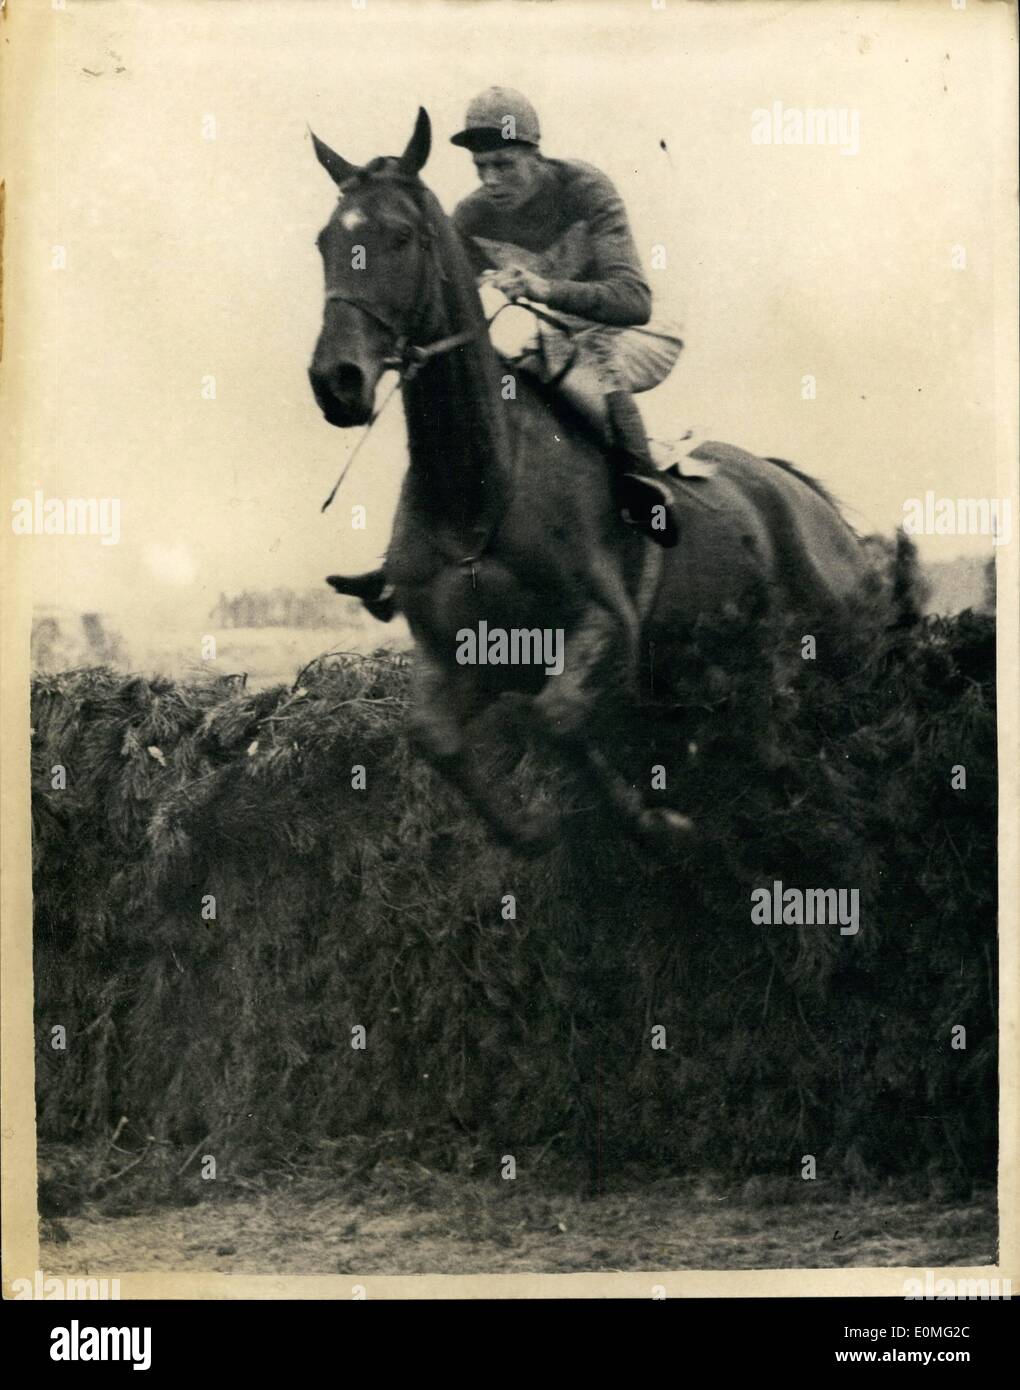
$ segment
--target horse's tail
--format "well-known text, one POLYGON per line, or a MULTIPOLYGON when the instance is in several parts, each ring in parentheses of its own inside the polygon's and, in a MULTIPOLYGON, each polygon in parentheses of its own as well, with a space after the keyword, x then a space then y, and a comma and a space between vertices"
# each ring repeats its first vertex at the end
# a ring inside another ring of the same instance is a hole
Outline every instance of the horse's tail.
POLYGON ((902 530, 898 528, 892 570, 892 595, 895 617, 893 626, 898 629, 914 627, 922 620, 925 604, 930 596, 931 587, 921 570, 916 546, 902 530))

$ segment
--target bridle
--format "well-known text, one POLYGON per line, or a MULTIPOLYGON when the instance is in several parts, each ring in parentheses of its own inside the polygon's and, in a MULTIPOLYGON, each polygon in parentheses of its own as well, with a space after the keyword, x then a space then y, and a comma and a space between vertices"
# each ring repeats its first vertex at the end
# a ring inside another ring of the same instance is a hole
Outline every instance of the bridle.
MULTIPOLYGON (((453 333, 426 343, 416 342, 424 331, 423 322, 430 306, 426 293, 430 268, 440 282, 447 278, 436 251, 435 233, 428 216, 415 193, 415 184, 422 187, 417 180, 404 179, 421 219, 418 234, 422 252, 412 303, 416 305, 412 326, 406 331, 399 328, 363 298, 344 289, 327 287, 325 302, 340 302, 354 307, 381 327, 390 337, 392 351, 382 360, 384 369, 396 370, 398 377, 382 405, 373 416, 320 510, 324 512, 331 504, 379 416, 389 403, 399 385, 411 381, 430 360, 475 340, 483 333, 487 334, 492 322, 509 304, 504 305, 488 320, 478 326, 453 333)), ((529 311, 540 319, 569 333, 569 325, 530 304, 529 311)), ((557 377, 557 381, 572 365, 573 354, 557 377)), ((468 563, 476 557, 469 555, 463 563, 468 563)))
POLYGON ((401 330, 362 297, 339 288, 327 288, 325 302, 342 302, 356 308, 384 329, 390 335, 392 351, 382 360, 384 369, 397 371, 402 382, 411 381, 428 361, 476 339, 482 330, 477 327, 463 330, 423 344, 417 341, 423 331, 423 320, 429 308, 426 292, 430 267, 441 281, 446 276, 436 254, 435 235, 427 215, 416 197, 415 203, 423 222, 417 235, 422 252, 412 303, 416 306, 412 327, 406 331, 401 330))

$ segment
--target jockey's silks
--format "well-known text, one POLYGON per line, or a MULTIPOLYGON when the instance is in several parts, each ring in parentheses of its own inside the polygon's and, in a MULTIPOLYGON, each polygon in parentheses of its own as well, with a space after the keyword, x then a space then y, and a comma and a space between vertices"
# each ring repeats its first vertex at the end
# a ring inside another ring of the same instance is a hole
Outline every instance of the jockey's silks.
MULTIPOLYGON (((453 222, 465 237, 508 243, 532 254, 527 266, 552 282, 547 307, 601 323, 623 327, 646 324, 651 312, 651 292, 644 277, 623 203, 611 181, 601 171, 583 162, 556 160, 537 155, 541 168, 533 193, 518 209, 497 207, 480 188, 466 198, 454 209, 453 222)), ((477 249, 476 271, 492 263, 481 248, 477 249)))

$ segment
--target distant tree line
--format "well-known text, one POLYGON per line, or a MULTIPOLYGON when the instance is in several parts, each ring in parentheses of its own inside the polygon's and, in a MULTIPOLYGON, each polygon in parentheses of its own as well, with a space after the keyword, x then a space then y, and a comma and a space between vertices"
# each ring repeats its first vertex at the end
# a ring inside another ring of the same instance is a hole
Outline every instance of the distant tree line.
POLYGON ((221 628, 259 628, 268 627, 317 628, 335 624, 337 617, 337 597, 324 587, 322 592, 312 589, 299 592, 282 586, 269 590, 245 590, 231 598, 222 592, 210 613, 210 619, 214 626, 221 628))

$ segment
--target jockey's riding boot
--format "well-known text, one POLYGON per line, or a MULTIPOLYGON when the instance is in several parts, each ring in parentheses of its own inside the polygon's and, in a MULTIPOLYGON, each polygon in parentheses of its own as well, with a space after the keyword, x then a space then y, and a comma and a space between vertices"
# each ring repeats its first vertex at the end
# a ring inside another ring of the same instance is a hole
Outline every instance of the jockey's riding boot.
POLYGON ((327 576, 327 582, 340 594, 360 598, 367 611, 380 622, 389 622, 395 614, 396 608, 392 587, 387 578, 385 568, 379 569, 348 577, 336 575, 327 576))
POLYGON ((679 539, 679 529, 673 506, 673 494, 669 486, 658 474, 650 455, 647 437, 638 407, 630 393, 621 390, 605 394, 614 445, 611 451, 615 469, 614 480, 617 501, 627 523, 638 527, 653 541, 665 548, 675 547, 679 539))

